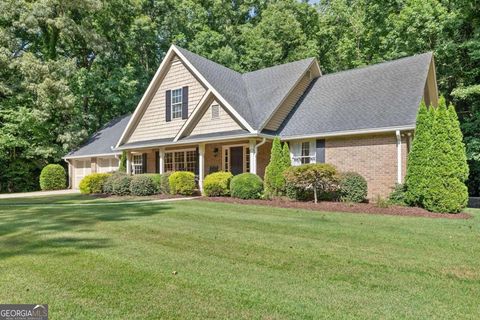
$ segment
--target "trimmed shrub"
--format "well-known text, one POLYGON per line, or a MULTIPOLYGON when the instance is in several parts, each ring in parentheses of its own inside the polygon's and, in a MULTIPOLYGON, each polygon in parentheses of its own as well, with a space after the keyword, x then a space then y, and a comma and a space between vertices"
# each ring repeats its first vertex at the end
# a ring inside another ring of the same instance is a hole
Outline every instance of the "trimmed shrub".
POLYGON ((194 194, 196 187, 195 181, 195 177, 194 173, 185 171, 177 171, 172 173, 169 177, 169 181, 170 191, 171 194, 190 195, 194 194))
POLYGON ((232 197, 244 199, 258 199, 262 197, 263 189, 263 182, 260 177, 254 174, 250 173, 244 173, 235 176, 231 179, 230 186, 230 193, 232 197))
POLYGON ((229 196, 230 192, 229 188, 230 186, 230 182, 233 176, 231 172, 215 172, 217 173, 212 173, 206 176, 203 183, 203 191, 205 195, 209 197, 222 196, 229 196))
POLYGON ((130 184, 132 179, 131 176, 123 174, 119 174, 113 179, 112 186, 112 193, 119 196, 128 195, 130 194, 130 184))
POLYGON ((394 188, 392 192, 390 194, 388 198, 388 202, 391 204, 404 206, 407 205, 406 198, 406 185, 404 184, 399 184, 397 183, 394 188))
POLYGON ((316 163, 312 164, 306 164, 299 166, 294 166, 287 169, 285 173, 286 184, 290 188, 294 188, 302 190, 312 190, 313 192, 315 204, 319 199, 326 198, 333 198, 334 193, 338 190, 338 175, 335 167, 329 164, 321 163, 316 163))
POLYGON ((170 189, 169 178, 172 173, 173 172, 166 172, 162 174, 161 173, 160 182, 160 193, 165 194, 170 194, 170 189))
POLYGON ((65 170, 61 165, 57 164, 49 164, 42 169, 40 176, 40 186, 41 190, 58 190, 66 188, 66 174, 65 170))
POLYGON ((154 194, 157 194, 162 193, 161 190, 161 174, 144 174, 144 176, 148 176, 151 180, 154 185, 155 189, 154 194))
POLYGON ((287 182, 286 185, 286 196, 291 199, 293 200, 300 201, 310 201, 314 200, 314 197, 313 190, 310 189, 308 190, 301 188, 296 187, 293 185, 287 182))
POLYGON ((155 194, 157 190, 157 188, 154 182, 153 183, 152 175, 135 175, 131 177, 130 186, 130 192, 132 195, 139 196, 146 196, 155 194))
POLYGON ((113 175, 112 174, 104 173, 93 173, 84 177, 81 181, 79 185, 80 192, 83 194, 96 194, 104 192, 104 186, 109 177, 113 175))
POLYGON ((120 176, 124 176, 125 174, 121 172, 115 172, 111 174, 108 176, 103 185, 103 189, 102 192, 106 194, 113 194, 113 182, 120 176))
POLYGON ((339 185, 339 195, 341 201, 354 202, 358 203, 362 202, 366 199, 368 192, 367 186, 367 182, 364 177, 359 174, 355 172, 348 172, 340 174, 339 185))
MULTIPOLYGON (((280 140, 277 136, 273 141, 271 151, 270 161, 265 170, 264 181, 265 179, 265 193, 269 196, 282 196, 285 192, 285 181, 284 172, 290 165, 289 161, 287 164, 284 154, 280 140)), ((288 151, 288 145, 287 148, 288 151)))

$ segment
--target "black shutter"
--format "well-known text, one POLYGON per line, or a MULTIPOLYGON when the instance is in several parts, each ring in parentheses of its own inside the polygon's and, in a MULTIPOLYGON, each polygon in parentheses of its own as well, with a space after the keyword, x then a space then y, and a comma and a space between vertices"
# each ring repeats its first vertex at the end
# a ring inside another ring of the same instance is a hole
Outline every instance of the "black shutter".
POLYGON ((142 173, 147 173, 147 155, 148 154, 144 153, 142 155, 142 173))
POLYGON ((159 165, 159 151, 156 151, 155 154, 155 173, 159 173, 160 172, 159 165))
POLYGON ((325 140, 323 139, 318 139, 320 140, 316 140, 316 162, 319 163, 325 163, 325 140))
POLYGON ((166 102, 166 110, 165 108, 166 120, 167 122, 171 121, 171 90, 167 90, 165 94, 166 102))
POLYGON ((187 119, 188 117, 188 86, 186 86, 182 88, 182 119, 187 119))

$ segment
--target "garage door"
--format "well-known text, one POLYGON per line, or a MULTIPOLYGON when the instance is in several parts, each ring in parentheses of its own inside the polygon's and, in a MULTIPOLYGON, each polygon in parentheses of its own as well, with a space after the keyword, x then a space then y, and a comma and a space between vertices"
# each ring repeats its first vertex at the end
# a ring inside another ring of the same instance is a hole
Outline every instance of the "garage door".
POLYGON ((97 161, 97 172, 101 173, 105 173, 112 172, 118 170, 119 160, 114 157, 111 157, 107 158, 98 158, 97 161))
POLYGON ((90 159, 86 160, 76 160, 75 163, 74 173, 74 177, 73 188, 78 189, 80 181, 84 178, 83 177, 91 173, 91 164, 90 159))

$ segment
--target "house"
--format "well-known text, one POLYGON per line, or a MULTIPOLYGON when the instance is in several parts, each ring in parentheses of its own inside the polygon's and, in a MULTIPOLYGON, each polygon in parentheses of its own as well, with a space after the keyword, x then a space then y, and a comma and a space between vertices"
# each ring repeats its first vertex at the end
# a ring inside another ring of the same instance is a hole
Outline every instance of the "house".
POLYGON ((112 171, 118 167, 118 156, 123 151, 127 152, 127 172, 133 174, 186 170, 197 173, 200 188, 206 174, 221 170, 234 173, 251 172, 263 177, 270 155, 272 139, 276 136, 289 143, 293 165, 316 162, 326 162, 335 165, 339 170, 358 172, 368 180, 369 197, 388 195, 395 184, 403 181, 418 108, 422 98, 429 104, 436 104, 438 97, 434 62, 432 52, 351 70, 323 75, 316 59, 312 58, 241 74, 177 46, 172 45, 132 115, 113 120, 87 141, 85 145, 67 155, 72 187, 77 188, 81 178, 88 173, 112 171))

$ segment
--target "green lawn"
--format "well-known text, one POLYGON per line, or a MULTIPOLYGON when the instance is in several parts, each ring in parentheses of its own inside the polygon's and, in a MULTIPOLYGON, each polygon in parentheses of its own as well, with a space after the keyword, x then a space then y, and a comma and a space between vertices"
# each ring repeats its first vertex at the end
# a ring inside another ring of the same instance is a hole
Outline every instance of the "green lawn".
POLYGON ((437 318, 480 318, 480 210, 469 210, 475 217, 468 220, 458 220, 314 212, 194 201, 116 205, 107 202, 101 206, 70 205, 89 201, 83 196, 60 197, 0 201, 0 303, 49 303, 50 319, 69 319, 218 318, 270 319, 365 318, 409 318, 414 319, 437 318), (26 203, 22 206, 10 205, 19 202, 26 203), (65 201, 68 205, 51 205, 65 201))

